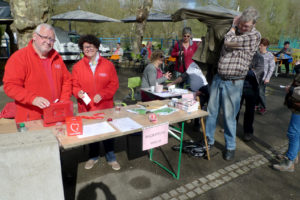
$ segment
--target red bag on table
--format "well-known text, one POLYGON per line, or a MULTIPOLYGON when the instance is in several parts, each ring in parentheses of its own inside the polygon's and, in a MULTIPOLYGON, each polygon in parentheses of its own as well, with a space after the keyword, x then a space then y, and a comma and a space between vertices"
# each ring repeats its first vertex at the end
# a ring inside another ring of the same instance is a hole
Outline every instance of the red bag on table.
POLYGON ((4 107, 1 112, 0 114, 0 118, 13 119, 15 118, 16 112, 16 107, 15 102, 8 102, 4 107))

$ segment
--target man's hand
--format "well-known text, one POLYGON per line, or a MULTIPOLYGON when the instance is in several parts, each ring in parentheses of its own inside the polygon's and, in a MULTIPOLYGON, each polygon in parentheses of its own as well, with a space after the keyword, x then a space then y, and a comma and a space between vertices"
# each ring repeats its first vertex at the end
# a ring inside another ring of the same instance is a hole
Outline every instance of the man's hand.
POLYGON ((95 103, 99 103, 102 99, 101 95, 97 94, 94 96, 94 101, 95 103))
POLYGON ((232 26, 234 27, 238 26, 239 22, 240 16, 235 16, 233 20, 232 26))
POLYGON ((50 106, 50 102, 46 99, 42 97, 37 97, 33 100, 32 105, 33 105, 38 107, 42 109, 43 109, 50 106))
POLYGON ((83 97, 84 99, 84 91, 82 90, 81 89, 78 93, 78 97, 82 99, 83 97))
POLYGON ((265 80, 264 83, 265 85, 269 83, 269 80, 265 80))
POLYGON ((286 93, 289 93, 290 86, 286 86, 285 89, 286 93))

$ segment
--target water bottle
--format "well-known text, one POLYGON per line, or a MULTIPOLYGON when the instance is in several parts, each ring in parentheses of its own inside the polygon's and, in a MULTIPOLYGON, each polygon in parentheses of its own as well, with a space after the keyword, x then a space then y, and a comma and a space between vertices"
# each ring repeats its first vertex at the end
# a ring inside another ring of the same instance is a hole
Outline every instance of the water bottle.
POLYGON ((24 123, 20 123, 19 126, 19 132, 26 132, 28 130, 25 125, 24 123))

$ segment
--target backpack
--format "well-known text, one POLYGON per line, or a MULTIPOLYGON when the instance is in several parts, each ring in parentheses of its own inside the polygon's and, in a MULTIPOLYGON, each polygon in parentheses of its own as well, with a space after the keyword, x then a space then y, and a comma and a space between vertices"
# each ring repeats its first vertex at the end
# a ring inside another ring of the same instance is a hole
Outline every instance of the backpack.
MULTIPOLYGON (((284 103, 289 109, 293 109, 300 112, 300 100, 295 98, 292 96, 292 92, 288 92, 290 93, 287 93, 285 97, 285 101, 284 103)), ((300 85, 300 74, 297 74, 291 86, 292 87, 299 87, 300 85)))

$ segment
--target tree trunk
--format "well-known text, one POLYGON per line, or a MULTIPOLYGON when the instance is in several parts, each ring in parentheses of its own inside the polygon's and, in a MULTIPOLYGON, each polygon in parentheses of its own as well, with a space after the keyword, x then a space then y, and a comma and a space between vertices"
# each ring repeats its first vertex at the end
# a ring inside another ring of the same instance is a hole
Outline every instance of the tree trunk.
POLYGON ((153 0, 144 0, 142 6, 138 9, 136 19, 137 20, 136 24, 136 28, 135 33, 136 33, 135 38, 133 45, 133 51, 135 54, 139 54, 140 53, 142 41, 144 33, 149 12, 153 4, 153 0))
POLYGON ((32 38, 32 34, 37 25, 48 22, 49 16, 49 5, 48 0, 10 0, 10 2, 11 12, 14 19, 14 27, 16 28, 17 34, 18 48, 20 49, 26 46, 31 39, 32 38))

